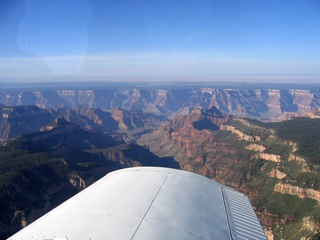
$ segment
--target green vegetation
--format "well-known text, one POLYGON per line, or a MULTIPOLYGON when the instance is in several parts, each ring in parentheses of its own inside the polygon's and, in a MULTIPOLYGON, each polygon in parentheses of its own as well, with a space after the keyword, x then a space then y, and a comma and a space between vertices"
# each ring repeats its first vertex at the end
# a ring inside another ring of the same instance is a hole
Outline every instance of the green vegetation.
POLYGON ((265 129, 258 144, 265 146, 264 152, 273 154, 280 155, 282 160, 280 163, 270 162, 266 162, 261 166, 259 162, 252 163, 250 173, 255 177, 248 181, 246 185, 250 192, 257 192, 257 195, 251 200, 258 212, 262 213, 272 219, 273 225, 272 227, 275 239, 300 239, 303 237, 310 237, 310 239, 318 239, 313 232, 302 227, 302 223, 306 217, 310 217, 316 226, 320 221, 320 212, 319 203, 315 200, 308 198, 302 199, 295 195, 283 194, 274 191, 274 186, 279 180, 275 178, 267 177, 272 169, 277 169, 287 175, 282 181, 291 185, 318 190, 320 189, 320 181, 319 166, 316 165, 320 163, 320 119, 298 118, 289 121, 273 123, 265 123, 254 120, 246 119, 251 127, 245 126, 239 122, 235 127, 248 134, 257 134, 258 132, 251 129, 265 129), (289 157, 292 152, 294 143, 298 144, 296 154, 304 158, 308 162, 289 161, 289 157))
POLYGON ((4 147, 0 147, 0 187, 2 191, 0 191, 0 199, 8 197, 8 195, 4 193, 9 189, 11 185, 15 184, 19 181, 22 180, 21 177, 40 169, 48 171, 53 171, 56 176, 60 177, 67 178, 70 170, 68 170, 66 165, 63 163, 62 159, 55 158, 51 156, 46 153, 36 153, 28 152, 25 150, 15 149, 4 147))
POLYGON ((320 119, 298 118, 280 123, 264 123, 254 120, 233 120, 228 123, 249 136, 260 136, 260 141, 251 141, 239 140, 238 136, 230 131, 212 129, 211 125, 196 124, 198 129, 211 129, 210 141, 197 142, 191 134, 183 139, 193 143, 190 148, 186 148, 186 144, 171 146, 171 141, 163 141, 162 149, 168 149, 176 156, 159 157, 152 153, 146 148, 134 144, 116 143, 112 139, 100 134, 85 132, 77 127, 72 134, 47 136, 36 133, 8 142, 6 147, 0 147, 0 223, 9 226, 14 222, 19 226, 21 219, 27 218, 32 208, 43 208, 45 203, 54 206, 79 190, 69 184, 69 180, 78 181, 79 177, 84 179, 90 177, 96 178, 100 177, 91 173, 104 168, 105 172, 127 166, 142 165, 177 167, 188 164, 194 172, 201 173, 243 191, 249 195, 257 212, 267 219, 264 223, 274 229, 276 239, 290 239, 291 235, 300 236, 311 236, 310 231, 301 229, 303 219, 308 216, 312 217, 317 225, 320 221, 320 211, 317 201, 308 198, 302 199, 296 196, 274 192, 275 185, 280 181, 305 188, 320 189, 319 159, 320 153, 320 119), (281 162, 266 161, 261 158, 260 151, 281 156, 281 162), (297 143, 298 149, 296 153, 308 162, 289 161, 289 157, 292 153, 293 143, 297 143), (270 172, 276 168, 287 175, 281 180, 270 177, 270 172), (69 187, 63 187, 55 194, 46 197, 49 187, 63 184, 69 187), (261 145, 261 148, 249 150, 245 147, 254 144, 261 145), (37 140, 32 142, 34 135, 37 140))
POLYGON ((297 196, 286 194, 282 194, 278 192, 274 192, 274 186, 279 180, 275 178, 266 177, 266 178, 259 179, 252 181, 248 182, 247 186, 250 191, 259 191, 259 195, 252 200, 252 203, 259 212, 263 212, 265 211, 271 214, 275 222, 285 221, 286 225, 298 223, 302 221, 305 216, 310 216, 314 217, 317 222, 319 219, 319 210, 317 201, 309 198, 302 199, 297 196))
POLYGON ((301 221, 303 217, 311 213, 317 205, 317 201, 308 198, 304 199, 301 199, 297 196, 286 194, 282 194, 277 192, 273 192, 268 198, 263 198, 262 202, 261 204, 265 206, 266 210, 282 219, 286 219, 290 222, 291 221, 301 221))
POLYGON ((302 172, 304 173, 299 173, 299 175, 295 178, 296 182, 300 184, 297 185, 306 188, 310 188, 318 190, 320 190, 320 175, 318 174, 306 172, 302 172))
POLYGON ((94 147, 95 145, 104 147, 115 146, 115 141, 109 136, 94 132, 85 131, 77 127, 74 132, 60 130, 51 135, 54 131, 29 134, 7 142, 5 146, 0 147, 0 239, 5 239, 21 228, 21 220, 29 220, 30 215, 36 208, 39 215, 44 213, 72 196, 79 191, 80 187, 77 183, 81 177, 85 182, 90 176, 90 179, 97 179, 114 169, 120 168, 120 164, 110 161, 100 154, 92 152, 93 153, 83 151, 81 147, 89 150, 88 146, 94 147), (70 183, 74 180, 75 186, 70 183))
POLYGON ((255 153, 246 151, 245 146, 251 143, 239 139, 236 135, 226 131, 218 131, 214 133, 215 141, 221 144, 225 144, 229 147, 228 152, 223 153, 224 159, 238 159, 230 168, 233 172, 240 173, 232 176, 228 176, 223 179, 224 182, 233 184, 239 180, 241 185, 245 185, 248 190, 253 196, 252 203, 259 213, 268 218, 273 224, 272 228, 275 235, 275 239, 299 239, 304 236, 313 236, 314 232, 306 229, 302 230, 302 223, 306 217, 311 217, 315 224, 319 224, 320 220, 320 209, 317 201, 310 198, 306 198, 302 199, 295 195, 283 194, 274 191, 275 185, 281 180, 269 177, 270 172, 275 169, 285 173, 286 177, 280 181, 296 186, 318 190, 320 189, 320 181, 319 166, 316 165, 320 163, 320 119, 296 118, 289 121, 274 123, 265 123, 255 120, 245 119, 244 121, 234 120, 227 123, 245 134, 251 136, 260 136, 260 141, 253 142, 266 148, 263 152, 281 156, 281 162, 274 162, 251 158, 255 153), (292 152, 294 143, 298 144, 296 154, 306 159, 306 163, 293 160, 289 162, 289 157, 292 152))
POLYGON ((283 158, 288 158, 291 152, 291 147, 280 142, 283 142, 278 140, 280 139, 277 139, 277 140, 274 144, 270 145, 264 144, 268 146, 267 147, 265 151, 265 152, 273 154, 279 155, 283 158))
POLYGON ((251 163, 251 166, 249 172, 250 170, 250 175, 252 176, 256 176, 260 174, 261 168, 263 166, 264 162, 262 159, 253 159, 251 163))
POLYGON ((296 179, 300 173, 301 172, 302 164, 300 162, 296 161, 283 161, 280 166, 279 169, 281 171, 286 173, 288 179, 296 179))
POLYGON ((215 141, 218 142, 237 142, 238 138, 236 135, 229 131, 220 130, 213 133, 214 138, 215 136, 215 141))
POLYGON ((250 119, 243 119, 243 121, 235 120, 228 122, 228 125, 234 126, 234 127, 242 132, 247 135, 252 136, 258 136, 263 140, 270 136, 270 135, 272 131, 268 128, 263 126, 259 121, 250 119))
POLYGON ((295 119, 287 121, 276 123, 266 123, 263 125, 276 129, 277 135, 283 139, 291 141, 296 142, 298 146, 297 154, 304 157, 312 164, 320 164, 320 123, 320 119, 300 118, 295 118, 295 119))
MULTIPOLYGON (((15 212, 20 211, 28 215, 34 208, 41 208, 45 201, 44 197, 48 188, 54 184, 58 184, 62 180, 67 181, 70 170, 64 163, 62 159, 56 158, 51 156, 46 153, 29 152, 25 150, 6 147, 0 147, 0 221, 2 225, 6 226, 15 225, 20 226, 20 222, 26 217, 23 213, 18 216, 15 216, 15 212)), ((10 233, 0 229, 0 238, 5 238, 6 234, 10 235, 10 233)), ((63 201, 72 193, 70 190, 70 194, 64 195, 63 201)), ((53 207, 55 206, 51 200, 49 200, 53 207)))

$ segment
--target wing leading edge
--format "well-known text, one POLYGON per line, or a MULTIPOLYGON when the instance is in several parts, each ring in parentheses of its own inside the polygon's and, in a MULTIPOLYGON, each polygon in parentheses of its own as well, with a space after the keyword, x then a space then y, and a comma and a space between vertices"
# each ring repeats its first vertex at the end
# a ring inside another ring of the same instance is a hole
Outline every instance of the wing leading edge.
POLYGON ((120 170, 110 173, 89 187, 51 211, 11 237, 10 240, 23 239, 42 239, 51 240, 66 239, 70 240, 78 239, 178 239, 267 239, 247 197, 239 192, 199 175, 181 170, 153 167, 138 167, 120 170))

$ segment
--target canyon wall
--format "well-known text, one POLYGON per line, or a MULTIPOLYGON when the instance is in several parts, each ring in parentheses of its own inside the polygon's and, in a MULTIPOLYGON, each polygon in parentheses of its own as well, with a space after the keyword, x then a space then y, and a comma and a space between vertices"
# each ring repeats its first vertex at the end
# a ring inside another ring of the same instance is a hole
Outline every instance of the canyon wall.
POLYGON ((207 88, 181 88, 175 87, 163 89, 159 87, 149 88, 133 88, 121 88, 94 90, 90 89, 80 90, 49 90, 37 91, 27 90, 23 91, 3 90, 0 91, 0 103, 7 106, 26 105, 35 105, 41 108, 51 108, 61 105, 73 108, 80 105, 92 108, 100 108, 106 110, 111 110, 118 106, 123 109, 130 110, 141 110, 148 112, 163 114, 173 114, 177 112, 184 112, 189 113, 194 109, 199 108, 205 110, 213 106, 217 107, 220 111, 240 117, 253 117, 262 120, 274 120, 282 117, 289 117, 287 113, 301 113, 318 110, 320 107, 320 90, 308 90, 290 89, 286 90, 274 89, 229 89, 207 88))

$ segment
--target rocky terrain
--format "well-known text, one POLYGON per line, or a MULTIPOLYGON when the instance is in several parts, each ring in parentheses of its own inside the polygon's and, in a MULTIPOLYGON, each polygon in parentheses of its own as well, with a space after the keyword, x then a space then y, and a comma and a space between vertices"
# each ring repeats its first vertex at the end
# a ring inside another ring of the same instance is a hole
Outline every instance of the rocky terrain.
POLYGON ((200 109, 205 110, 213 106, 217 107, 220 111, 240 117, 249 117, 268 121, 289 119, 291 113, 300 114, 306 112, 315 111, 319 110, 320 104, 320 93, 319 86, 310 86, 303 88, 300 86, 289 86, 284 89, 282 85, 262 85, 254 86, 243 84, 230 84, 226 86, 209 83, 189 86, 185 85, 179 86, 175 85, 155 86, 124 85, 124 87, 115 86, 93 87, 80 88, 69 86, 62 86, 53 90, 49 90, 45 88, 37 90, 19 89, 0 89, 0 103, 6 106, 35 105, 43 109, 55 108, 57 106, 65 106, 71 108, 82 106, 95 109, 99 108, 105 111, 110 111, 117 107, 126 110, 141 110, 147 113, 163 114, 172 117, 183 114, 187 114, 196 109, 200 109))
POLYGON ((198 173, 237 189, 248 195, 270 239, 286 239, 294 235, 295 239, 317 237, 319 233, 320 212, 319 207, 320 184, 319 169, 320 120, 316 118, 298 118, 288 121, 276 123, 265 123, 255 120, 238 118, 220 111, 215 107, 205 110, 195 109, 189 114, 178 116, 168 121, 153 114, 126 110, 117 107, 111 112, 79 106, 72 110, 66 107, 59 107, 51 109, 41 109, 35 106, 26 106, 10 107, 2 106, 2 114, 8 114, 1 119, 2 129, 10 125, 7 137, 0 149, 1 172, 0 179, 1 236, 7 236, 29 223, 110 171, 128 166, 163 166, 177 168, 198 173), (13 135, 20 132, 21 136, 13 135))
POLYGON ((50 124, 57 118, 63 118, 85 129, 93 129, 111 133, 126 133, 128 141, 140 134, 147 132, 161 124, 165 119, 163 116, 157 116, 151 113, 145 113, 141 111, 129 111, 115 107, 111 112, 103 111, 100 109, 93 109, 86 107, 78 106, 73 109, 66 107, 59 107, 48 109, 42 109, 36 106, 6 106, 0 105, 0 112, 1 116, 0 127, 0 141, 3 142, 17 136, 34 132, 49 130, 53 128, 50 124))
POLYGON ((179 168, 179 164, 171 157, 162 158, 155 155, 147 149, 133 143, 126 143, 122 141, 116 141, 112 136, 96 130, 82 128, 61 117, 56 119, 44 131, 28 134, 6 141, 0 149, 0 239, 5 239, 14 233, 94 182, 109 172, 120 168, 146 165, 147 166, 161 166, 175 168, 179 168))
POLYGON ((185 170, 195 172, 237 189, 245 193, 249 196, 256 211, 270 239, 299 239, 303 237, 319 237, 320 215, 320 201, 319 197, 320 191, 320 163, 317 155, 312 154, 318 151, 320 123, 320 119, 300 118, 286 122, 276 123, 264 123, 248 119, 236 118, 222 113, 215 108, 204 111, 195 110, 189 115, 176 117, 169 122, 162 125, 158 130, 144 135, 138 140, 138 144, 147 148, 159 157, 172 157, 179 163, 181 168, 185 170), (313 144, 302 144, 312 138, 313 144))
POLYGON ((198 173, 244 192, 250 199, 269 239, 318 239, 320 230, 320 159, 320 121, 319 117, 320 91, 315 89, 253 88, 209 88, 205 86, 198 87, 156 86, 143 87, 126 85, 123 89, 118 86, 96 89, 85 88, 61 90, 61 88, 36 90, 0 90, 1 107, 0 138, 2 145, 0 149, 0 240, 4 238, 32 221, 112 170, 133 166, 163 166, 177 168, 198 173))

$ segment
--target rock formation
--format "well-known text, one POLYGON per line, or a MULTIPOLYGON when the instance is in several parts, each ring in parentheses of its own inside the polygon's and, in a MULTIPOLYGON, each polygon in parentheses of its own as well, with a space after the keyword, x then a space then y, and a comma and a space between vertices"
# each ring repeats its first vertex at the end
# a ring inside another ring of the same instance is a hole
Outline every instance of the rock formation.
POLYGON ((320 204, 320 191, 317 191, 313 189, 307 189, 296 186, 291 185, 289 184, 285 184, 280 182, 275 185, 274 191, 279 192, 283 194, 289 194, 298 196, 300 198, 311 198, 317 200, 320 204))
POLYGON ((164 114, 176 116, 176 112, 190 113, 193 109, 200 108, 205 110, 213 106, 217 107, 220 111, 234 115, 238 117, 251 117, 264 120, 273 120, 282 119, 290 117, 290 113, 294 113, 301 114, 307 112, 319 110, 320 102, 320 90, 290 89, 261 89, 257 88, 249 89, 240 89, 202 87, 180 88, 176 87, 167 87, 164 89, 160 87, 102 88, 98 90, 94 89, 83 89, 79 90, 67 89, 48 90, 22 91, 8 91, 4 90, 0 91, 0 103, 7 106, 24 105, 35 105, 41 108, 52 108, 61 105, 73 108, 80 105, 85 107, 94 108, 100 108, 104 110, 110 111, 118 106, 122 109, 129 110, 141 110, 158 114, 164 114), (189 112, 184 111, 189 108, 189 112))

